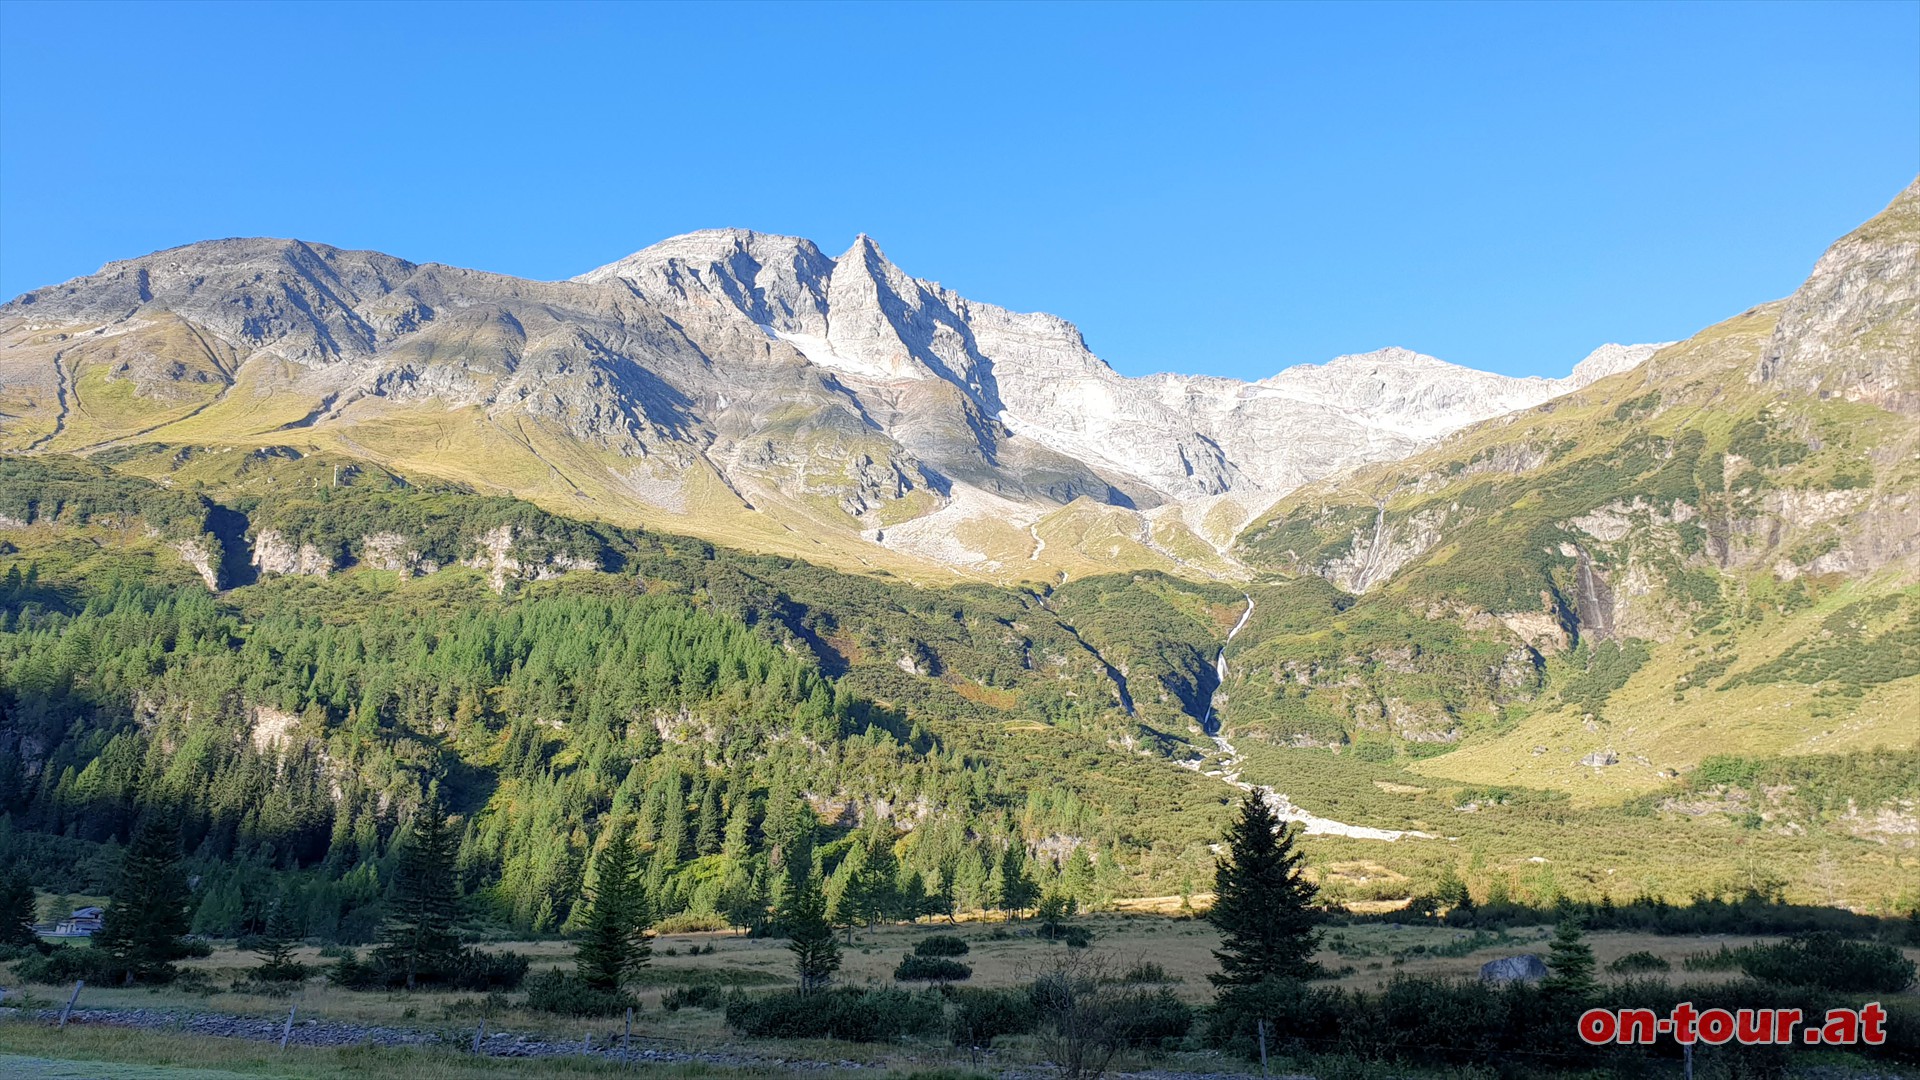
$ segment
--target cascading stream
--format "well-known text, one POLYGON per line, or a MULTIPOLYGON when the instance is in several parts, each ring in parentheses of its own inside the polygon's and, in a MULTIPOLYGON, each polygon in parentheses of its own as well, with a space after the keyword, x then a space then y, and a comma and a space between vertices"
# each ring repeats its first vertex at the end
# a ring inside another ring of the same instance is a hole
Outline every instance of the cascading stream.
MULTIPOLYGON (((1268 787, 1243 781, 1239 776, 1243 760, 1239 752, 1223 734, 1214 718, 1214 700, 1227 678, 1226 648, 1250 620, 1255 604, 1250 594, 1243 594, 1248 605, 1228 635, 1216 656, 1215 669, 1218 680, 1203 717, 1202 727, 1215 744, 1223 758, 1218 769, 1205 772, 1242 791, 1259 793, 1280 820, 1300 822, 1307 834, 1325 834, 1390 841, 1408 838, 1432 839, 1432 834, 1408 830, 1391 830, 1352 825, 1314 815, 1292 804, 1289 798, 1268 787)), ((1203 767, 1201 761, 1187 763, 1198 771, 1203 767)))

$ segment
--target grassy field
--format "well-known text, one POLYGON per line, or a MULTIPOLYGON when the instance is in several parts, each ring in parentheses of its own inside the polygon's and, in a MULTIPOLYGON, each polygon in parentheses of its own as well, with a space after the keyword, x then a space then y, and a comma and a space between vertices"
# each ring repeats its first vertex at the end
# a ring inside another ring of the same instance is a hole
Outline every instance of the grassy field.
MULTIPOLYGON (((537 1060, 479 1057, 452 1050, 372 1047, 278 1049, 270 1044, 141 1031, 136 1039, 124 1030, 72 1027, 62 1032, 45 1026, 0 1022, 0 1075, 28 1080, 233 1080, 240 1077, 272 1077, 296 1080, 484 1080, 491 1078, 540 1076, 579 1077, 633 1076, 637 1069, 625 1063, 581 1057, 544 1058, 537 1060)), ((700 1064, 648 1064, 645 1075, 663 1080, 768 1076, 780 1073, 770 1067, 729 1067, 700 1064)), ((893 1075, 935 1078, 970 1074, 937 1070, 913 1070, 893 1075)), ((825 1080, 857 1074, 852 1070, 823 1069, 810 1073, 825 1080)), ((873 1077, 873 1070, 860 1070, 857 1075, 873 1077)))
MULTIPOLYGON (((316 977, 287 994, 263 994, 241 980, 256 958, 229 946, 181 965, 191 975, 178 986, 159 988, 88 987, 83 991, 82 1007, 191 1008, 246 1015, 280 1016, 296 1003, 301 1017, 434 1029, 494 1017, 491 1027, 571 1038, 605 1030, 606 1021, 579 1021, 516 1009, 511 995, 493 1001, 465 992, 370 993, 341 990, 316 977)), ((734 1045, 717 1013, 696 1009, 667 1012, 659 1002, 674 987, 704 985, 758 989, 786 986, 791 980, 791 956, 781 939, 754 939, 727 933, 691 933, 657 937, 653 961, 636 995, 643 1004, 634 1031, 700 1051, 734 1045)), ((1528 952, 1544 955, 1551 928, 1530 927, 1497 934, 1426 926, 1370 925, 1326 928, 1317 960, 1339 976, 1330 982, 1351 989, 1376 989, 1397 974, 1471 977, 1490 959, 1528 952)), ((1024 984, 1065 948, 1034 936, 1035 923, 963 922, 954 927, 945 923, 882 927, 855 933, 837 981, 841 985, 892 985, 891 971, 916 940, 932 933, 952 933, 969 941, 973 986, 1004 987, 1024 984)), ((1204 920, 1150 915, 1106 915, 1076 921, 1094 932, 1092 951, 1120 973, 1142 962, 1158 965, 1177 994, 1197 1004, 1211 999, 1217 932, 1204 920)), ((1600 968, 1628 952, 1649 951, 1678 966, 1685 955, 1758 940, 1734 935, 1666 936, 1604 932, 1589 937, 1600 968)), ((549 940, 491 944, 531 957, 534 971, 571 963, 572 943, 549 940)), ((62 988, 28 987, 25 992, 45 1008, 66 997, 62 988)), ((330 963, 308 947, 298 957, 312 966, 330 963)), ((15 989, 7 1003, 21 1004, 15 989)))
MULTIPOLYGON (((444 1049, 278 1047, 240 1040, 74 1026, 63 1032, 14 1018, 0 1023, 0 1074, 39 1077, 98 1077, 102 1080, 220 1080, 230 1076, 465 1078, 538 1075, 610 1075, 628 1068, 589 1058, 487 1059, 444 1049)), ((661 998, 671 987, 703 984, 745 988, 786 986, 791 958, 782 941, 699 932, 659 937, 632 1030, 638 1046, 700 1058, 648 1066, 656 1075, 729 1077, 783 1074, 780 1060, 837 1063, 866 1076, 973 1076, 981 1062, 933 1037, 889 1044, 746 1040, 731 1033, 718 1010, 661 1008, 661 998)), ((168 988, 86 988, 81 1007, 170 1009, 280 1018, 296 1004, 303 1018, 435 1032, 457 1045, 478 1027, 562 1042, 592 1038, 605 1042, 619 1030, 616 1020, 575 1020, 526 1011, 516 995, 361 993, 339 990, 317 977, 283 995, 266 995, 236 984, 253 956, 227 946, 185 965, 191 976, 168 988)), ((1346 989, 1374 989, 1398 974, 1472 977, 1488 959, 1528 952, 1545 956, 1549 929, 1539 927, 1494 934, 1427 927, 1369 925, 1327 929, 1319 959, 1346 989)), ((887 926, 854 935, 839 982, 848 985, 890 985, 892 968, 916 939, 937 931, 968 939, 974 986, 1007 987, 1028 981, 1066 948, 1034 937, 1032 923, 966 922, 953 925, 887 926)), ((1096 934, 1092 950, 1117 975, 1145 963, 1158 965, 1172 991, 1197 1005, 1209 1001, 1217 935, 1200 919, 1141 914, 1096 916, 1079 920, 1096 934)), ((1589 937, 1604 980, 1608 963, 1630 952, 1650 952, 1671 962, 1674 977, 1702 983, 1732 976, 1682 970, 1683 957, 1756 940, 1722 935, 1665 937, 1633 933, 1598 933, 1589 937)), ((1209 1073, 1238 1071, 1239 1063, 1208 1053, 1189 1051, 1124 1061, 1126 1070, 1150 1067, 1209 1073)), ((992 1070, 1041 1062, 1044 1054, 1030 1037, 996 1042, 992 1070)), ((554 941, 504 943, 534 958, 535 970, 570 962, 570 945, 554 941)), ((8 1004, 51 1009, 65 997, 60 988, 36 987, 10 993, 8 1004)), ((306 963, 324 963, 315 950, 302 950, 306 963)), ((831 1065, 810 1070, 824 1076, 838 1075, 831 1065)))

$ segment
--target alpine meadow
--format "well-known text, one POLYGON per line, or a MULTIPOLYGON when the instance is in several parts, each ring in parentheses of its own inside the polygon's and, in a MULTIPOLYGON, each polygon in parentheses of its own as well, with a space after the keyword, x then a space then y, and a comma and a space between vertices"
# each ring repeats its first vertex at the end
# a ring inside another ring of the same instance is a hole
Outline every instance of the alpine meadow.
POLYGON ((1847 1050, 1703 1045, 1703 1076, 1898 1075, 1920 1058, 1920 190, 1920 180, 1821 256, 1802 286, 1674 342, 1604 345, 1554 378, 1496 376, 1397 348, 1289 368, 1261 381, 1114 372, 1064 319, 996 308, 905 272, 864 235, 839 256, 803 239, 730 229, 684 234, 565 281, 533 281, 298 240, 219 239, 129 259, 0 305, 0 977, 0 1058, 117 1061, 111 1076, 610 1075, 641 1065, 679 1075, 1198 1075, 1277 1069, 1308 1076, 1678 1076, 1679 1047, 1583 1044, 1573 1025, 1587 1006, 1887 1007, 1889 1039, 1847 1050))

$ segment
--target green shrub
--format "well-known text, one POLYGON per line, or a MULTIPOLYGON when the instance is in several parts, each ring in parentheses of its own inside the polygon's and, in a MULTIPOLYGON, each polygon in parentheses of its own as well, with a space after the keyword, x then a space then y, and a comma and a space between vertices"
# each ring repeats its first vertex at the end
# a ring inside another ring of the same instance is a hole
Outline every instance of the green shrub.
POLYGON ((730 929, 726 918, 716 914, 706 913, 686 912, 665 917, 656 922, 652 928, 655 934, 679 934, 699 932, 715 932, 730 929))
POLYGON ((448 985, 456 989, 479 991, 510 990, 517 989, 527 977, 529 962, 526 956, 509 951, 487 952, 470 948, 463 955, 462 961, 448 980, 448 985))
POLYGON ((677 1011, 682 1008, 720 1009, 726 1005, 726 995, 719 987, 711 985, 676 986, 662 997, 662 1007, 669 1012, 677 1011))
POLYGON ((1737 950, 1739 967, 1751 978, 1776 985, 1813 987, 1844 992, 1873 993, 1901 993, 1914 983, 1917 966, 1892 945, 1848 941, 1830 932, 1818 932, 1771 944, 1756 944, 1737 950))
POLYGON ((1132 990, 1116 995, 1109 1006, 1112 1010, 1114 1029, 1125 1045, 1144 1048, 1165 1048, 1185 1038, 1194 1023, 1194 1009, 1168 989, 1163 987, 1156 990, 1132 990))
POLYGON ((727 1024, 739 1034, 757 1038, 835 1038, 858 1042, 872 1042, 925 1033, 939 1029, 945 1016, 940 995, 931 992, 911 993, 903 990, 842 988, 808 995, 789 992, 732 998, 726 1005, 727 1024))
POLYGON ((1682 958, 1682 967, 1688 971, 1731 971, 1740 967, 1742 950, 1736 950, 1723 945, 1717 951, 1692 953, 1682 958))
POLYGON ((1618 974, 1639 974, 1670 971, 1671 965, 1668 961, 1652 952, 1642 950, 1625 954, 1608 965, 1608 971, 1618 974))
POLYGON ((260 964, 248 972, 249 978, 258 983, 294 983, 304 981, 314 972, 308 965, 297 962, 289 962, 280 964, 260 964))
POLYGON ((88 946, 69 945, 52 949, 47 955, 30 955, 14 964, 16 976, 27 982, 53 985, 66 984, 81 978, 92 985, 111 985, 119 983, 125 977, 125 969, 107 952, 88 946))
POLYGON ((542 973, 527 980, 527 1007, 533 1010, 574 1017, 600 1017, 617 1015, 637 1005, 634 998, 623 991, 607 991, 592 987, 571 973, 560 969, 554 969, 542 973))
MULTIPOLYGON (((527 976, 529 961, 525 956, 508 951, 488 952, 470 948, 463 951, 453 970, 430 978, 416 979, 420 984, 434 987, 479 991, 511 990, 519 988, 527 976)), ((362 962, 356 952, 350 949, 343 951, 338 960, 327 969, 327 978, 333 984, 349 990, 377 990, 403 988, 406 984, 405 972, 385 965, 377 955, 362 962)))
POLYGON ((1017 1035, 1030 1033, 1035 1028, 1036 1014, 1024 992, 1003 989, 959 988, 952 991, 950 999, 953 1009, 948 1019, 948 1033, 954 1046, 989 1046, 994 1038, 1001 1035, 1017 1035))
POLYGON ((971 948, 964 939, 953 935, 932 935, 921 939, 914 944, 913 952, 916 957, 954 957, 968 954, 971 948))
POLYGON ((944 982, 962 981, 971 977, 972 969, 966 964, 944 957, 907 954, 892 974, 896 981, 915 981, 944 982))
POLYGON ((1169 976, 1160 963, 1141 960, 1122 974, 1119 981, 1123 984, 1131 985, 1152 984, 1162 984, 1179 981, 1177 978, 1169 976))

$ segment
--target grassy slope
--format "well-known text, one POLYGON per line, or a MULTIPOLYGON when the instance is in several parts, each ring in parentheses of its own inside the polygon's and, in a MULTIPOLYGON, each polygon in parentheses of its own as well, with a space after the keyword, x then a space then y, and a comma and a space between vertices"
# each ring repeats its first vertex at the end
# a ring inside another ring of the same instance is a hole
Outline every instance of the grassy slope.
MULTIPOLYGON (((1607 546, 1566 527, 1570 518, 1627 501, 1673 479, 1658 450, 1697 440, 1696 463, 1670 496, 1734 521, 1758 512, 1769 489, 1823 493, 1860 485, 1870 459, 1878 462, 1866 483, 1888 493, 1911 483, 1915 425, 1874 408, 1805 399, 1781 403, 1743 378, 1771 326, 1770 312, 1755 311, 1722 324, 1627 373, 1533 411, 1479 426, 1412 460, 1365 470, 1337 488, 1324 485, 1294 494, 1250 530, 1241 552, 1250 562, 1285 571, 1309 570, 1352 549, 1355 529, 1367 540, 1379 499, 1389 528, 1422 515, 1444 519, 1439 542, 1339 617, 1284 629, 1257 618, 1237 652, 1240 679, 1229 687, 1245 705, 1227 710, 1229 723, 1257 728, 1276 710, 1323 704, 1322 719, 1353 728, 1350 704, 1317 687, 1304 703, 1274 705, 1259 685, 1346 627, 1345 647, 1368 664, 1392 643, 1463 653, 1477 640, 1496 650, 1518 645, 1514 634, 1488 620, 1461 617, 1474 610, 1549 615, 1528 597, 1553 588, 1573 596, 1572 561, 1550 547, 1573 539, 1598 552, 1607 546), (1765 412, 1773 442, 1802 455, 1781 468, 1726 468, 1725 492, 1706 490, 1709 472, 1765 412), (1513 474, 1487 469, 1487 462, 1526 461, 1527 450, 1551 459, 1513 474)), ((1845 605, 1887 595, 1918 603, 1910 571, 1895 567, 1872 577, 1825 576, 1788 586, 1774 579, 1774 561, 1833 542, 1816 523, 1773 540, 1774 554, 1755 551, 1719 567, 1697 533, 1679 525, 1641 528, 1613 546, 1611 569, 1638 568, 1646 576, 1632 603, 1641 616, 1623 637, 1646 637, 1652 654, 1595 716, 1592 702, 1555 693, 1579 673, 1548 659, 1544 692, 1506 703, 1459 693, 1474 673, 1433 680, 1427 696, 1460 714, 1467 732, 1463 748, 1420 762, 1418 771, 1462 781, 1516 783, 1570 790, 1586 801, 1615 801, 1662 784, 1661 770, 1688 768, 1713 752, 1792 753, 1920 743, 1920 674, 1869 687, 1843 709, 1806 707, 1815 687, 1789 682, 1740 683, 1738 678, 1818 632, 1823 619, 1845 605), (1728 658, 1718 690, 1682 678, 1708 657, 1728 658), (1572 764, 1591 750, 1618 751, 1624 764, 1601 773, 1572 764), (1674 584, 1684 574, 1696 589, 1689 595, 1674 584)), ((1375 689, 1419 697, 1412 680, 1382 677, 1375 689)), ((1631 578, 1616 571, 1616 591, 1631 578)))
MULTIPOLYGON (((1882 811, 1911 824, 1918 790, 1884 803, 1825 811, 1789 792, 1760 824, 1689 794, 1670 804, 1702 761, 1716 754, 1793 755, 1920 747, 1920 590, 1912 565, 1897 562, 1875 574, 1777 574, 1782 559, 1805 565, 1846 538, 1819 520, 1769 526, 1770 498, 1861 500, 1920 490, 1920 424, 1866 405, 1780 395, 1747 379, 1777 313, 1773 305, 1742 314, 1580 393, 1464 431, 1424 454, 1298 491, 1248 528, 1235 554, 1271 575, 1253 588, 1260 609, 1230 650, 1222 717, 1248 759, 1246 777, 1274 784, 1316 814, 1458 838, 1447 844, 1393 845, 1379 861, 1419 879, 1450 863, 1481 887, 1497 882, 1519 895, 1711 891, 1771 880, 1797 897, 1887 907, 1913 902, 1918 858, 1910 834, 1865 834, 1859 825, 1882 811), (1519 651, 1523 637, 1489 614, 1530 617, 1529 632, 1571 619, 1580 586, 1572 542, 1589 551, 1622 599, 1624 651, 1602 642, 1572 653, 1544 639, 1535 680, 1493 685, 1487 674, 1519 651), (1315 574, 1383 532, 1404 537, 1424 522, 1438 538, 1361 597, 1345 596, 1315 574), (1594 511, 1624 508, 1637 497, 1699 510, 1687 522, 1638 514, 1624 535, 1605 540, 1569 526, 1594 511), (1457 742, 1413 743, 1381 711, 1453 724, 1457 742), (1577 764, 1588 753, 1612 750, 1619 764, 1600 769, 1577 764), (1629 658, 1609 680, 1598 676, 1616 657, 1629 658), (1539 599, 1559 595, 1568 605, 1556 613, 1539 599)), ((1380 847, 1326 839, 1322 859, 1359 858, 1380 847)))
MULTIPOLYGON (((1210 546, 1178 523, 1156 527, 1152 545, 1139 542, 1147 530, 1139 515, 1124 511, 1093 515, 1069 506, 1048 516, 1040 531, 1049 541, 1037 559, 1029 531, 988 520, 970 521, 964 540, 986 557, 982 566, 960 570, 861 539, 860 524, 827 499, 783 494, 764 485, 737 492, 703 459, 683 466, 605 454, 525 417, 487 415, 482 409, 361 401, 312 423, 327 403, 301 386, 298 368, 261 354, 238 366, 231 385, 196 384, 183 399, 141 395, 131 380, 113 375, 108 364, 75 357, 64 428, 43 449, 78 454, 131 445, 231 447, 246 450, 280 447, 343 455, 413 475, 460 483, 482 492, 514 495, 560 513, 682 533, 752 551, 796 557, 854 572, 885 573, 927 583, 956 580, 1049 581, 1117 570, 1164 569, 1201 577, 1229 569, 1210 546)), ((19 450, 52 431, 55 401, 32 396, 0 401, 10 406, 3 449, 19 450)), ((217 369, 205 344, 182 324, 139 344, 155 354, 217 369)), ((889 525, 934 508, 922 498, 890 506, 882 521, 889 525)), ((74 327, 68 333, 81 338, 89 328, 74 327)))

